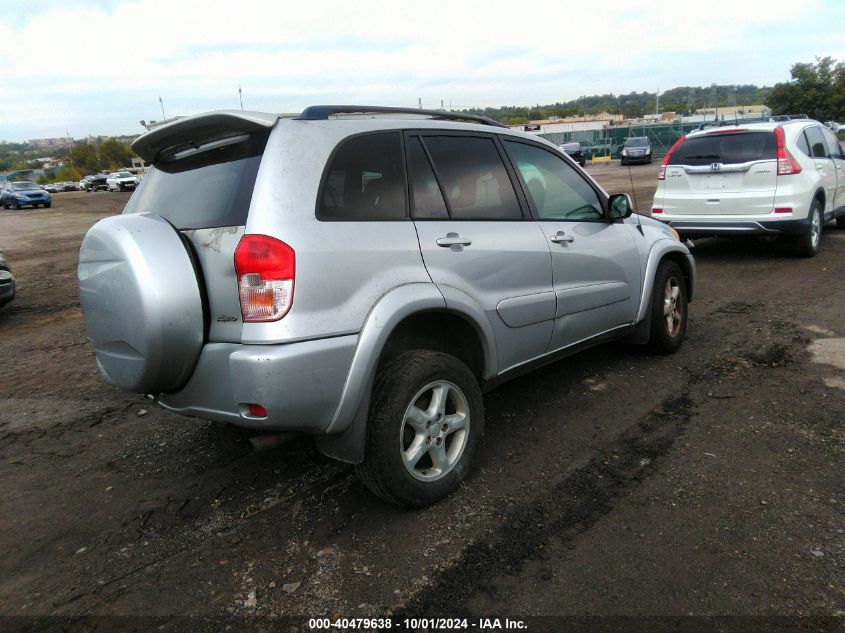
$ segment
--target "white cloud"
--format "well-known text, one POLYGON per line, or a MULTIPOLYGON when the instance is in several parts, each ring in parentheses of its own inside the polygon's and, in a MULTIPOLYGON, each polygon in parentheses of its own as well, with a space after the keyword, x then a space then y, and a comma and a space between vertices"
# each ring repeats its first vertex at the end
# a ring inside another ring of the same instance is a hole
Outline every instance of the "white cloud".
POLYGON ((453 98, 457 106, 560 100, 594 92, 621 92, 719 81, 763 83, 786 74, 794 59, 759 53, 779 49, 780 54, 824 55, 807 42, 807 51, 765 37, 765 33, 814 17, 818 28, 833 31, 831 13, 845 18, 841 0, 766 0, 756 8, 747 1, 738 12, 736 0, 710 0, 704 4, 617 0, 537 5, 530 11, 508 2, 499 10, 489 2, 429 2, 410 5, 383 1, 292 3, 269 1, 116 0, 102 4, 49 4, 40 14, 36 8, 22 24, 0 22, 4 83, 27 85, 25 90, 6 91, 0 111, 0 137, 26 135, 46 126, 44 136, 71 125, 73 134, 135 129, 137 119, 155 117, 160 93, 172 114, 210 107, 231 107, 242 84, 246 103, 269 103, 286 110, 298 109, 317 95, 329 100, 413 104, 419 96, 429 105, 453 98))

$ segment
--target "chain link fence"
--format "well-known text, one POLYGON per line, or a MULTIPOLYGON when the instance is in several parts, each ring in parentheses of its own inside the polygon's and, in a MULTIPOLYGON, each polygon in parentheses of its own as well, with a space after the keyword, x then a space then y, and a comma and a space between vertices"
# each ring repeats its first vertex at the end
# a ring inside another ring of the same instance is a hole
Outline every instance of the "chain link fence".
POLYGON ((650 141, 654 158, 662 158, 680 137, 699 127, 698 123, 674 123, 670 124, 616 127, 611 127, 600 130, 596 130, 541 134, 540 136, 557 145, 568 142, 580 142, 585 158, 590 159, 594 157, 607 156, 616 159, 621 157, 620 153, 626 139, 633 137, 648 137, 650 141))

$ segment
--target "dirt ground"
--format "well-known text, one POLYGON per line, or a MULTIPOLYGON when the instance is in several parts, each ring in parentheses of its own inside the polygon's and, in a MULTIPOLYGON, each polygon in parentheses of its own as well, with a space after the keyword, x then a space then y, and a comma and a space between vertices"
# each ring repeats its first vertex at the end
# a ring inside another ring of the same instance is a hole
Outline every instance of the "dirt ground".
MULTIPOLYGON (((76 266, 80 238, 94 221, 121 210, 128 194, 61 193, 49 210, 0 211, 0 243, 18 280, 18 298, 0 312, 0 616, 88 615, 366 617, 393 616, 832 616, 824 630, 845 630, 845 275, 845 232, 828 226, 818 258, 796 260, 782 243, 699 240, 694 250, 700 277, 685 344, 674 357, 654 357, 622 344, 603 345, 508 383, 486 396, 487 429, 474 472, 455 495, 426 510, 405 511, 381 502, 366 492, 349 467, 318 455, 308 438, 256 453, 248 440, 254 432, 174 415, 102 381, 78 306, 76 266)), ((611 192, 635 190, 638 205, 649 208, 657 166, 595 169, 598 180, 611 192)))

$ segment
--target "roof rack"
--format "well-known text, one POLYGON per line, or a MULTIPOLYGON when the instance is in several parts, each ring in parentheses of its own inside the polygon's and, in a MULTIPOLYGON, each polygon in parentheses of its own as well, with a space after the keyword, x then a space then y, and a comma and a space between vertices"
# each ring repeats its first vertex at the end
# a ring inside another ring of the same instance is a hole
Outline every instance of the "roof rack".
POLYGON ((697 129, 701 130, 712 127, 718 127, 735 126, 750 123, 773 122, 781 122, 793 120, 810 120, 807 114, 789 114, 787 115, 778 115, 730 119, 726 119, 706 122, 701 123, 697 129))
POLYGON ((507 128, 504 124, 486 117, 470 114, 411 108, 376 106, 342 105, 316 105, 305 108, 299 115, 298 120, 326 120, 333 115, 342 114, 401 114, 416 115, 438 120, 460 121, 507 128))

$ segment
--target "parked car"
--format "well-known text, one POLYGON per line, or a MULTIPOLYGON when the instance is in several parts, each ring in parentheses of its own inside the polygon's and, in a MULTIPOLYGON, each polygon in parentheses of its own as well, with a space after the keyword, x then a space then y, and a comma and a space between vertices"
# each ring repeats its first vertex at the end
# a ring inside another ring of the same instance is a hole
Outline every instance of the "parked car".
POLYGON ((649 137, 630 137, 625 142, 621 151, 621 164, 624 165, 635 163, 652 163, 652 150, 649 137))
POLYGON ((14 299, 16 290, 15 279, 12 274, 6 259, 0 250, 0 306, 3 306, 14 299))
POLYGON ((138 183, 138 181, 134 175, 126 171, 110 173, 107 179, 108 191, 134 191, 138 183))
POLYGON ((84 237, 79 260, 80 299, 103 376, 123 389, 152 395, 168 411, 260 429, 312 433, 321 453, 355 464, 365 484, 383 499, 409 506, 426 505, 453 491, 467 475, 485 425, 482 392, 524 372, 608 339, 627 338, 660 353, 673 353, 682 344, 695 282, 695 262, 672 228, 635 214, 628 194, 609 195, 551 143, 480 117, 412 109, 318 106, 305 109, 296 119, 236 110, 195 115, 158 126, 133 142, 135 153, 154 165, 120 215, 100 220, 84 237))
POLYGON ((46 209, 50 207, 52 202, 51 197, 41 186, 29 181, 16 181, 12 182, 8 182, 0 195, 0 200, 4 209, 9 209, 11 206, 18 210, 24 206, 31 206, 35 208, 42 204, 46 209))
POLYGON ((109 186, 107 182, 108 176, 103 174, 95 174, 97 175, 88 176, 84 188, 86 192, 106 191, 109 190, 109 186))
POLYGON ((558 147, 562 150, 581 166, 585 166, 585 158, 582 151, 581 144, 578 142, 569 142, 561 145, 558 147))
POLYGON ((62 190, 61 189, 57 183, 50 183, 43 186, 43 189, 49 193, 57 193, 62 190))
POLYGON ((845 130, 845 126, 835 121, 825 121, 825 126, 829 128, 832 132, 836 134, 844 130, 845 130))
POLYGON ((62 191, 75 191, 79 190, 79 185, 77 182, 68 181, 60 183, 62 191))
POLYGON ((845 228, 845 157, 838 141, 831 131, 816 121, 804 119, 785 121, 721 126, 694 132, 680 139, 666 156, 660 169, 652 214, 684 235, 695 236, 735 236, 740 235, 787 236, 793 240, 798 254, 813 257, 819 250, 823 224, 835 219, 838 228, 845 228))

